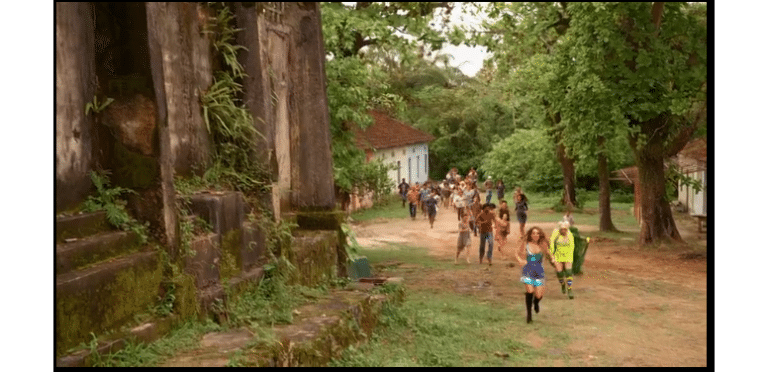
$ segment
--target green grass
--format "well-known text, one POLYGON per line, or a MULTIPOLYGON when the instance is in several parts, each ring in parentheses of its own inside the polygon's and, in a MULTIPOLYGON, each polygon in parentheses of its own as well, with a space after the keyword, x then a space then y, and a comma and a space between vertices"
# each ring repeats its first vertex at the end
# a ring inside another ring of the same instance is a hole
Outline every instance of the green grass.
POLYGON ((200 338, 204 333, 220 330, 221 326, 209 320, 205 322, 187 322, 177 327, 164 337, 154 342, 148 344, 132 341, 127 342, 124 348, 114 353, 99 356, 98 353, 93 353, 92 360, 93 366, 100 367, 133 367, 154 366, 173 356, 178 352, 191 349, 197 346, 200 338))
POLYGON ((519 327, 507 327, 512 323, 520 323, 519 311, 499 311, 499 304, 482 303, 471 297, 448 293, 440 294, 415 292, 409 293, 404 304, 397 308, 386 308, 380 319, 380 325, 370 342, 358 347, 347 348, 339 359, 333 360, 330 366, 354 367, 373 366, 461 367, 478 366, 520 366, 535 365, 539 359, 546 357, 545 351, 532 347, 523 340, 530 330, 524 323, 519 327), (495 352, 510 354, 508 358, 496 357, 495 352))
MULTIPOLYGON (((409 289, 404 303, 398 307, 385 307, 377 328, 370 340, 366 344, 350 347, 344 351, 341 357, 332 361, 330 366, 341 367, 399 366, 406 367, 505 367, 538 365, 543 359, 545 366, 553 357, 548 354, 548 350, 563 348, 569 343, 568 335, 558 327, 538 324, 535 332, 547 340, 541 348, 536 348, 524 341, 534 329, 527 326, 521 316, 524 312, 522 303, 509 304, 508 299, 481 299, 473 295, 459 294, 452 291, 436 291, 429 289, 409 289), (505 358, 497 356, 496 352, 509 355, 505 358)), ((454 266, 452 260, 439 259, 429 256, 424 248, 392 244, 388 249, 361 250, 373 267, 393 260, 416 266, 414 274, 428 276, 434 272, 467 268, 463 265, 454 266)), ((565 359, 567 364, 567 355, 563 354, 555 358, 565 359)))
POLYGON ((454 265, 452 259, 438 259, 428 255, 426 248, 416 247, 394 243, 388 243, 386 248, 370 249, 361 249, 360 254, 368 259, 369 264, 373 265, 390 261, 399 261, 405 263, 419 266, 430 269, 442 269, 459 270, 468 268, 468 265, 454 265))
POLYGON ((374 206, 373 208, 359 210, 351 214, 351 218, 356 222, 369 221, 381 218, 405 218, 409 217, 408 203, 406 203, 405 207, 402 207, 402 202, 399 195, 391 195, 385 202, 374 206))

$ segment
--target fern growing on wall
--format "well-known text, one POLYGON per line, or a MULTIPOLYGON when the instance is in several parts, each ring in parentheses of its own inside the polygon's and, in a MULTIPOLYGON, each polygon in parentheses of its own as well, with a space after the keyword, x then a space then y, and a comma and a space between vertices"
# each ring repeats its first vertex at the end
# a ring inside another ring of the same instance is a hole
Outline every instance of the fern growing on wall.
POLYGON ((214 47, 223 61, 224 69, 215 73, 213 84, 201 97, 204 122, 214 144, 214 157, 212 166, 207 170, 204 178, 217 180, 226 183, 236 190, 246 192, 263 192, 269 182, 269 174, 260 163, 253 159, 256 136, 262 136, 255 128, 252 116, 239 97, 244 93, 241 81, 246 75, 242 66, 237 59, 237 55, 240 50, 247 50, 242 46, 233 44, 235 34, 240 30, 233 27, 234 16, 225 3, 209 3, 216 12, 216 16, 210 19, 211 23, 204 32, 212 34, 214 47))
POLYGON ((148 239, 147 224, 142 225, 127 212, 126 207, 126 201, 121 198, 121 195, 128 193, 136 193, 135 191, 117 186, 111 188, 107 171, 95 172, 91 170, 90 175, 93 184, 96 188, 96 195, 90 195, 84 203, 83 208, 85 212, 105 211, 108 222, 113 226, 124 231, 132 231, 138 235, 141 244, 145 244, 148 239))

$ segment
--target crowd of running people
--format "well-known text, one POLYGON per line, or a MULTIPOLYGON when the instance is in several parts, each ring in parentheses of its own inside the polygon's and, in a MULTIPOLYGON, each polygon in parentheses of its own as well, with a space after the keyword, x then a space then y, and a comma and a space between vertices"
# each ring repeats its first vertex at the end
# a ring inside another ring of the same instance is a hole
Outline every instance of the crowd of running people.
POLYGON ((441 182, 428 181, 421 184, 408 185, 403 178, 398 187, 404 208, 407 202, 411 218, 415 220, 420 210, 424 219, 428 219, 432 229, 439 206, 456 213, 458 222, 458 237, 456 254, 454 263, 458 263, 461 254, 465 253, 466 262, 470 263, 470 249, 472 245, 472 237, 479 237, 479 263, 483 264, 484 258, 490 267, 492 263, 494 245, 502 258, 506 258, 505 248, 510 231, 510 216, 513 211, 518 221, 520 237, 517 243, 512 243, 514 258, 523 266, 520 280, 525 286, 525 298, 528 323, 532 321, 532 307, 537 314, 540 310, 539 303, 543 297, 545 285, 544 270, 542 264, 545 255, 555 268, 557 277, 563 294, 567 294, 570 299, 574 298, 572 289, 573 279, 572 267, 574 248, 574 237, 569 228, 573 223, 572 216, 568 212, 548 238, 540 228, 535 226, 525 230, 528 212, 528 199, 520 187, 516 187, 513 196, 514 208, 510 212, 510 207, 504 197, 506 189, 503 180, 493 181, 489 176, 483 183, 486 192, 485 203, 481 203, 480 191, 477 186, 477 172, 473 167, 463 178, 454 167, 441 182), (492 201, 494 191, 496 192, 498 207, 492 201), (521 252, 525 258, 521 258, 521 252))

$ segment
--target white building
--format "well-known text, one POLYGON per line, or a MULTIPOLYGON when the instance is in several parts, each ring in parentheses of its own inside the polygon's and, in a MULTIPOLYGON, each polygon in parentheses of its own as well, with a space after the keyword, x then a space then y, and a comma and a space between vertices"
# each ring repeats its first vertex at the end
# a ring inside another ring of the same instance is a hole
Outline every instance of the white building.
POLYGON ((685 205, 687 211, 694 216, 701 216, 706 217, 707 213, 707 195, 706 191, 707 187, 707 144, 705 138, 700 138, 691 141, 678 153, 676 161, 682 173, 692 178, 701 182, 703 189, 697 193, 691 186, 678 185, 678 201, 685 205))
POLYGON ((397 168, 389 172, 389 177, 393 183, 393 192, 396 192, 396 187, 403 178, 411 185, 427 181, 429 169, 429 142, 435 140, 433 136, 390 117, 384 113, 376 111, 369 111, 375 122, 364 131, 359 132, 356 138, 358 147, 366 151, 368 161, 377 158, 382 159, 385 164, 394 164, 397 168))

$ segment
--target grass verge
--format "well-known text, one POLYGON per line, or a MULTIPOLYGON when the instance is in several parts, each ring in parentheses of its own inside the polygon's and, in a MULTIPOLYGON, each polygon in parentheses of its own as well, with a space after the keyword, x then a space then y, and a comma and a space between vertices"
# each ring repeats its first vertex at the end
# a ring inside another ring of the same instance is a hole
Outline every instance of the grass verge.
MULTIPOLYGON (((511 304, 504 298, 492 299, 447 291, 440 293, 427 289, 408 288, 408 296, 400 307, 386 307, 379 321, 379 325, 368 343, 360 346, 347 348, 340 358, 333 360, 329 366, 345 367, 397 366, 408 367, 501 367, 543 365, 550 365, 549 350, 561 350, 569 341, 568 335, 555 325, 538 324, 536 332, 546 339, 536 348, 527 341, 528 335, 533 329, 521 321, 520 314, 524 312, 522 304, 511 304)), ((393 271, 392 261, 397 261, 417 270, 419 276, 441 271, 462 269, 464 265, 454 266, 452 261, 430 257, 423 248, 392 244, 389 249, 361 250, 372 265, 393 271)), ((567 354, 557 356, 567 364, 567 354)))

